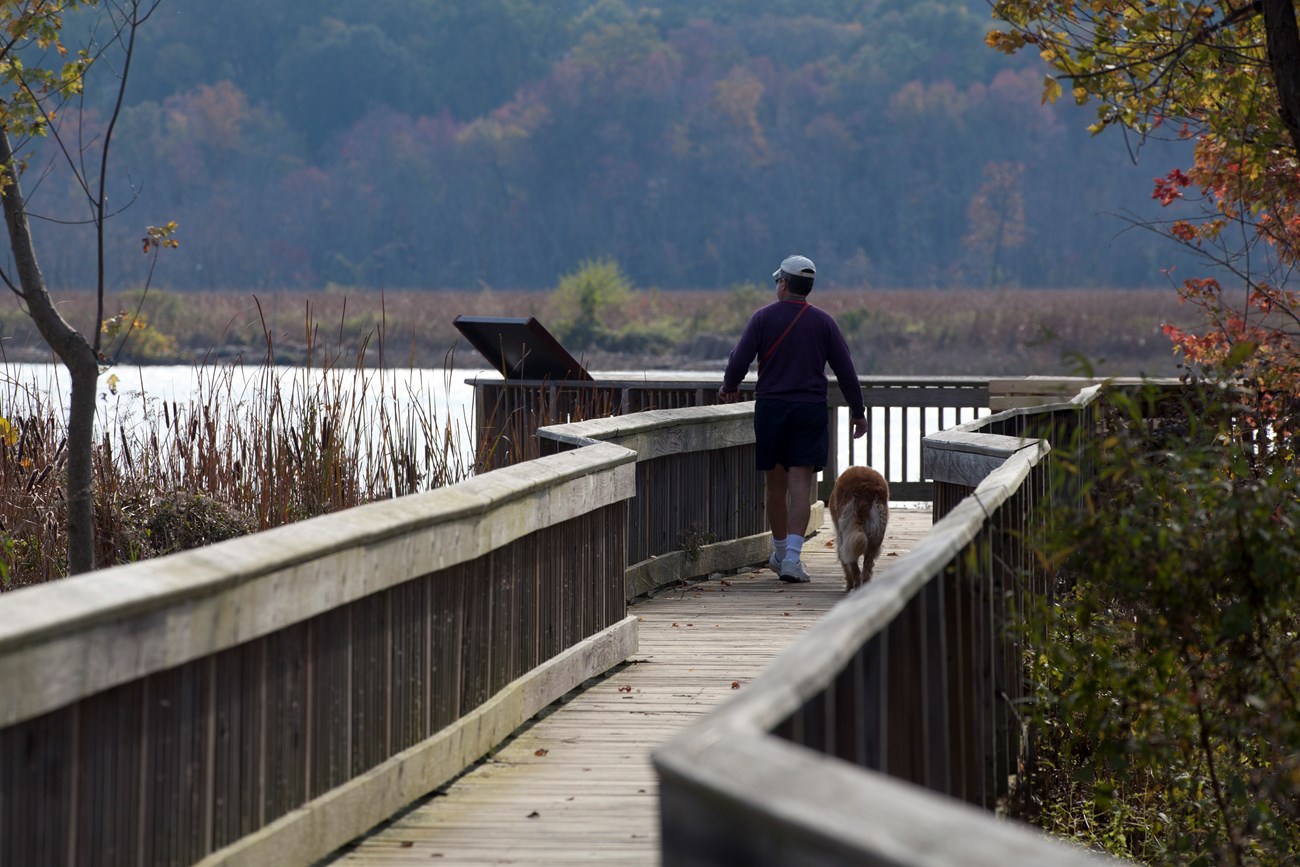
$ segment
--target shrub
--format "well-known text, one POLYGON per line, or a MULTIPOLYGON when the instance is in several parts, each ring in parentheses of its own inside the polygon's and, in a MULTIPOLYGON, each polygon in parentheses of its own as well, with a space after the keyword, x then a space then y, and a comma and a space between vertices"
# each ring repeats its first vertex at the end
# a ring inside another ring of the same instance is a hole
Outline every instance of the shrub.
POLYGON ((134 314, 124 311, 104 321, 101 327, 112 347, 112 353, 116 360, 131 362, 173 362, 178 360, 177 342, 174 338, 161 332, 149 322, 144 313, 134 314))
POLYGON ((153 502, 146 525, 154 554, 160 555, 191 549, 252 533, 257 529, 256 521, 230 506, 202 493, 179 490, 165 493, 153 502))
POLYGON ((610 314, 628 301, 632 291, 630 283, 614 260, 596 259, 583 261, 577 271, 563 276, 552 297, 552 305, 558 318, 555 326, 557 337, 571 349, 579 350, 592 348, 617 325, 610 314))
POLYGON ((1059 572, 1055 605, 1031 619, 1029 635, 1049 635, 1031 654, 1039 751, 1036 816, 1047 829, 1071 835, 1110 852, 1153 864, 1292 863, 1300 854, 1300 543, 1300 502, 1292 453, 1240 424, 1244 410, 1233 391, 1202 384, 1172 412, 1147 393, 1134 397, 1116 396, 1104 439, 1078 463, 1054 458, 1059 484, 1080 485, 1085 506, 1076 514, 1059 516, 1039 548, 1044 561, 1059 572), (1080 466, 1096 466, 1095 476, 1082 476, 1080 466))

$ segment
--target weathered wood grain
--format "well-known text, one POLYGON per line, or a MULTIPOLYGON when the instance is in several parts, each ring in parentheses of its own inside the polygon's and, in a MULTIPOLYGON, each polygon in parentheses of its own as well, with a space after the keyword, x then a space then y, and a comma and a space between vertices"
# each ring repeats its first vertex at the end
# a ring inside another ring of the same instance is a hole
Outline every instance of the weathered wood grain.
POLYGON ((419 576, 468 561, 533 532, 634 495, 633 453, 604 444, 489 473, 453 487, 352 509, 195 550, 0 595, 0 680, 8 696, 0 705, 0 728, 34 717, 109 688, 246 642, 419 576))
MULTIPOLYGON (((722 702, 740 694, 769 661, 844 597, 843 578, 827 526, 803 550, 814 582, 803 585, 782 584, 767 568, 665 591, 629 609, 639 622, 639 648, 632 662, 549 709, 488 761, 421 805, 336 857, 337 865, 441 863, 450 864, 657 864, 659 859, 658 788, 648 752, 722 702)), ((895 509, 878 575, 925 534, 930 525, 930 512, 895 509)))
POLYGON ((579 683, 602 672, 636 650, 639 622, 631 616, 602 633, 582 642, 506 686, 480 706, 428 739, 349 780, 301 809, 294 810, 261 830, 243 837, 199 862, 204 867, 260 867, 271 864, 309 864, 319 858, 321 841, 339 841, 390 816, 422 794, 447 781, 509 735, 517 727, 579 683))

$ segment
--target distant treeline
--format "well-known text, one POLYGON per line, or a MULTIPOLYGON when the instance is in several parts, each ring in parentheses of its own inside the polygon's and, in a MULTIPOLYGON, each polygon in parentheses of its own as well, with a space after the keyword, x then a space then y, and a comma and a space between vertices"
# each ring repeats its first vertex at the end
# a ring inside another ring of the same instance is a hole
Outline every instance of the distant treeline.
MULTIPOLYGON (((131 204, 113 221, 109 283, 124 286, 139 278, 139 241, 145 226, 175 219, 183 246, 162 263, 158 281, 176 289, 354 286, 398 288, 550 287, 582 259, 614 259, 639 287, 716 288, 753 280, 791 250, 816 257, 826 281, 839 285, 934 286, 1132 287, 1157 284, 1175 252, 1168 243, 1100 212, 1150 211, 1150 179, 1179 161, 1173 152, 1135 169, 1117 139, 1091 140, 1084 109, 1042 106, 1043 68, 996 54, 983 43, 990 21, 984 0, 410 0, 398 4, 363 0, 225 0, 215 5, 169 0, 144 29, 113 154, 112 201, 131 204)), ((55 287, 91 285, 94 257, 84 249, 77 192, 57 169, 38 183, 47 151, 38 151, 27 174, 33 213, 60 221, 39 224, 46 276, 55 287)), ((103 109, 88 113, 84 141, 104 125, 103 109)))

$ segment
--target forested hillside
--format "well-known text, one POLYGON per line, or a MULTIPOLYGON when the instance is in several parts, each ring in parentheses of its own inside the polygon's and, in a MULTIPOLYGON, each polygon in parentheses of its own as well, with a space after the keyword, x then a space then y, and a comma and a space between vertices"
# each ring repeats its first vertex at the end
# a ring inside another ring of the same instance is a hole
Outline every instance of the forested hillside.
MULTIPOLYGON (((117 202, 134 202, 115 220, 111 268, 128 264, 145 226, 176 219, 183 246, 163 262, 158 282, 171 288, 264 289, 337 285, 370 288, 545 288, 586 258, 613 258, 639 287, 714 288, 758 279, 790 250, 816 257, 827 284, 888 286, 1138 286, 1159 284, 1173 249, 1101 212, 1149 211, 1152 176, 1165 173, 1175 156, 1133 168, 1119 157, 1123 141, 1092 142, 1081 109, 1042 105, 1043 67, 997 54, 983 43, 991 21, 983 0, 225 0, 168 0, 143 30, 109 177, 117 202)), ((85 286, 91 280, 91 257, 55 254, 77 244, 78 230, 46 221, 40 227, 47 276, 55 286, 85 286)), ((76 194, 56 172, 33 188, 32 211, 64 222, 79 218, 76 194)))

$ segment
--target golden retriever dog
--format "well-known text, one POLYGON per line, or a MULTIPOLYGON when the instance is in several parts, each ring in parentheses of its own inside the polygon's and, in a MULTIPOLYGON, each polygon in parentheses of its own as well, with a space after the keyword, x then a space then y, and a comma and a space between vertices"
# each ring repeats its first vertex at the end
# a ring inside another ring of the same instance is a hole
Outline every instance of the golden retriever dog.
POLYGON ((850 592, 871 579, 875 562, 880 552, 888 521, 889 485, 881 474, 869 467, 853 466, 845 470, 837 479, 829 503, 829 507, 835 529, 837 551, 846 577, 846 590, 850 592), (860 568, 859 561, 865 559, 864 565, 860 568))

